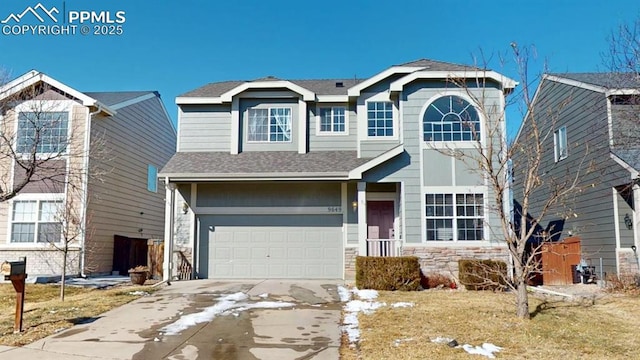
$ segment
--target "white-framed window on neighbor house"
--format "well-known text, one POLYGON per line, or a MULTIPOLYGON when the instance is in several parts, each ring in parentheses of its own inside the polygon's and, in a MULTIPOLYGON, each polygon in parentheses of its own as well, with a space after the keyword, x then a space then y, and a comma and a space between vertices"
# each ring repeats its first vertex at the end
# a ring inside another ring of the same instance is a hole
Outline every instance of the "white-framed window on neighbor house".
POLYGON ((279 107, 248 109, 248 119, 247 142, 291 142, 292 118, 291 108, 279 107))
POLYGON ((68 140, 68 127, 69 117, 68 112, 63 111, 49 112, 42 111, 36 112, 30 112, 26 111, 18 113, 18 124, 16 140, 16 152, 22 154, 28 154, 34 151, 38 154, 61 154, 66 152, 68 140))
POLYGON ((568 157, 568 152, 567 131, 566 126, 563 126, 554 132, 554 143, 555 161, 557 162, 564 159, 568 157))
POLYGON ((52 200, 54 199, 42 200, 14 200, 11 212, 11 223, 10 242, 16 244, 51 243, 55 243, 60 242, 62 234, 62 223, 59 215, 63 205, 63 200, 52 200))
POLYGON ((484 195, 476 193, 459 193, 457 194, 430 193, 425 194, 426 214, 426 241, 478 241, 484 239, 484 226, 485 222, 484 209, 484 195))
POLYGON ((158 176, 157 178, 158 171, 156 166, 149 164, 148 167, 147 176, 148 174, 147 181, 147 190, 151 192, 157 192, 158 176))
POLYGON ((467 141, 481 141, 481 123, 480 118, 476 109, 471 103, 461 97, 453 95, 448 95, 440 97, 428 105, 423 117, 423 140, 433 142, 458 141, 462 142, 467 141))
POLYGON ((393 102, 387 101, 369 101, 367 104, 367 137, 391 137, 395 136, 394 131, 393 108, 393 102))
POLYGON ((335 107, 319 107, 318 129, 318 133, 324 135, 336 134, 337 135, 347 134, 347 117, 346 108, 341 106, 335 107))

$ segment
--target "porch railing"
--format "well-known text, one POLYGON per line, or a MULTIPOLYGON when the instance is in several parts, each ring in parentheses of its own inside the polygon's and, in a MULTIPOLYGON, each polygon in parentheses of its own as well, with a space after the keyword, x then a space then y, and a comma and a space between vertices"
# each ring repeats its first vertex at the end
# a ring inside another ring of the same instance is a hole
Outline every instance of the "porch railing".
POLYGON ((190 280, 191 278, 193 269, 186 255, 181 251, 176 250, 173 255, 177 256, 178 264, 177 269, 177 273, 173 275, 179 280, 190 280))
POLYGON ((400 241, 395 239, 367 239, 367 256, 393 257, 401 256, 400 245, 400 241))

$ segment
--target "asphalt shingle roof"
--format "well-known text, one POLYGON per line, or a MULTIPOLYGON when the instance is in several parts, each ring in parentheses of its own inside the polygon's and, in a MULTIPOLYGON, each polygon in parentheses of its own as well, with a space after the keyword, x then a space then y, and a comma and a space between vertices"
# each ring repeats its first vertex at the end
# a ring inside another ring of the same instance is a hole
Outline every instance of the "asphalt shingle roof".
POLYGON ((324 173, 331 174, 341 173, 345 174, 370 160, 369 158, 357 158, 357 151, 318 151, 301 154, 290 151, 276 151, 254 152, 249 151, 238 154, 231 154, 227 152, 179 152, 173 156, 160 172, 160 177, 172 174, 186 174, 212 177, 230 175, 228 174, 251 176, 263 174, 320 174, 324 173))
POLYGON ((577 81, 610 89, 619 89, 640 88, 640 76, 635 73, 622 73, 602 72, 600 73, 560 73, 550 74, 550 75, 577 81))
POLYGON ((438 71, 462 71, 466 70, 469 71, 473 71, 482 70, 481 68, 473 66, 458 64, 427 59, 421 59, 401 64, 395 66, 406 66, 425 67, 425 70, 438 71))
POLYGON ((84 92, 84 94, 92 98, 97 100, 106 106, 110 106, 142 96, 155 92, 151 91, 122 91, 120 92, 84 92))
MULTIPOLYGON (((201 87, 180 95, 180 97, 217 97, 230 90, 244 83, 255 81, 269 81, 286 80, 311 91, 319 95, 346 95, 349 88, 365 80, 356 78, 346 79, 301 79, 295 80, 281 79, 271 76, 253 80, 239 80, 210 83, 201 87), (337 86, 337 83, 342 83, 342 86, 337 86)), ((425 59, 421 59, 394 66, 424 67, 426 70, 437 71, 476 71, 481 69, 477 67, 425 59)))
MULTIPOLYGON (((306 80, 286 80, 320 95, 346 95, 348 88, 353 86, 363 81, 362 79, 310 79, 306 80), (342 83, 342 86, 337 86, 337 83, 342 83)), ((247 81, 227 81, 208 84, 179 96, 182 97, 216 97, 242 84, 258 81, 270 81, 283 80, 271 77, 247 81)))
POLYGON ((640 171, 640 149, 614 149, 612 152, 617 156, 628 164, 636 170, 640 171))

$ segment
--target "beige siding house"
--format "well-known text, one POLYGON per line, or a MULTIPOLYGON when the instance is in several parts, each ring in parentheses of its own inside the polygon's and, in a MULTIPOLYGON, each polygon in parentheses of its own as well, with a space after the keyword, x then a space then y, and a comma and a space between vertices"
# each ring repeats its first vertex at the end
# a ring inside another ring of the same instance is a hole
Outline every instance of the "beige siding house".
POLYGON ((145 263, 135 244, 162 238, 164 229, 164 189, 158 182, 157 173, 173 155, 176 144, 176 131, 157 92, 151 91, 116 92, 79 92, 40 72, 32 71, 0 87, 0 103, 4 104, 0 118, 2 129, 13 141, 1 145, 5 154, 8 145, 16 149, 17 156, 0 158, 0 191, 10 192, 26 175, 19 163, 25 156, 21 148, 35 144, 34 133, 40 139, 34 153, 37 159, 44 159, 32 180, 13 197, 0 203, 0 262, 26 256, 28 275, 56 275, 61 273, 63 249, 68 248, 67 273, 84 275, 107 274, 145 263), (30 116, 38 119, 29 124, 30 116), (52 119, 58 122, 52 128, 52 119))

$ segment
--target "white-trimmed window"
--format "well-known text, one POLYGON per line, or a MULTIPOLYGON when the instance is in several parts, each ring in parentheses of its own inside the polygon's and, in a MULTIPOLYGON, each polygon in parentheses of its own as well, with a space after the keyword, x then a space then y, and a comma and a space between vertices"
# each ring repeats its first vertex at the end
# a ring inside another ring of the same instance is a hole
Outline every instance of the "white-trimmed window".
POLYGON ((347 130, 346 113, 346 107, 320 107, 319 110, 319 117, 318 134, 345 134, 347 130))
POLYGON ((555 161, 557 162, 566 158, 567 158, 568 154, 567 130, 565 125, 554 132, 554 141, 555 157, 555 161))
POLYGON ((430 104, 425 112, 423 119, 423 137, 424 141, 442 142, 443 141, 478 141, 481 139, 480 128, 480 119, 474 106, 462 98, 454 95, 447 95, 437 99, 430 104))
POLYGON ((252 109, 248 109, 248 123, 247 142, 291 142, 291 125, 292 123, 291 108, 273 107, 274 108, 252 109))
POLYGON ((10 242, 23 244, 30 243, 55 243, 61 241, 62 229, 62 225, 58 215, 61 209, 63 202, 62 200, 14 200, 13 204, 11 218, 11 235, 10 242))
POLYGON ((367 103, 367 135, 370 137, 394 137, 393 111, 393 103, 388 101, 371 101, 367 103))
POLYGON ((484 194, 452 194, 430 193, 425 195, 426 205, 426 241, 474 241, 483 240, 484 236, 484 194))
POLYGON ((18 115, 18 126, 16 142, 16 152, 21 154, 32 153, 35 146, 35 152, 39 154, 56 154, 65 153, 68 140, 68 112, 20 112, 18 115))

